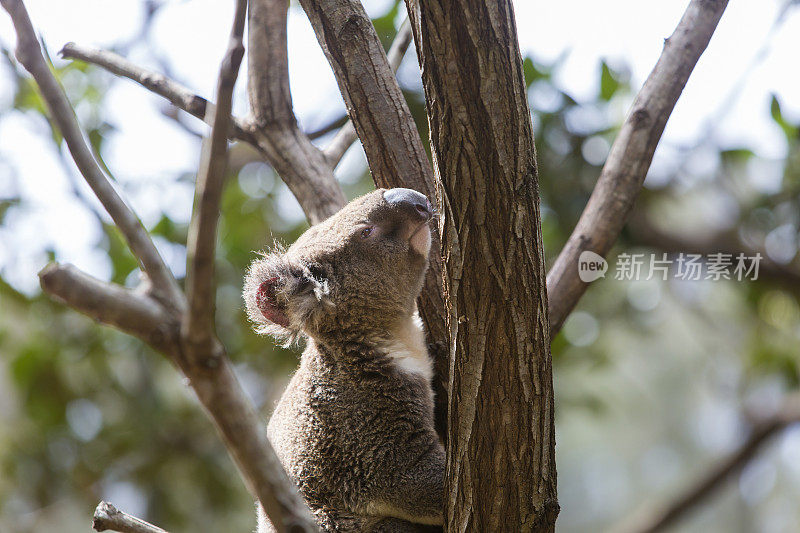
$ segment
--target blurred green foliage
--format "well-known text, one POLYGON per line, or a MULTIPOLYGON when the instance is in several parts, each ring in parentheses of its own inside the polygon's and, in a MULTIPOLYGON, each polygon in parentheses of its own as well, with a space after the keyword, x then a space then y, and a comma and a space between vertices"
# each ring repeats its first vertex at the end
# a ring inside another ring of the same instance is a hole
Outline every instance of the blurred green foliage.
MULTIPOLYGON (((67 506, 85 523, 99 499, 121 495, 140 502, 147 519, 173 531, 246 531, 253 528, 252 503, 214 430, 170 364, 137 340, 99 325, 40 294, 25 295, 0 278, 0 482, 0 530, 84 530, 83 524, 65 529, 47 520, 52 507, 67 506)), ((546 64, 526 56, 523 69, 533 111, 542 202, 542 225, 547 259, 550 264, 567 239, 590 194, 631 97, 631 75, 607 62, 599 64, 596 96, 588 101, 577 101, 556 82, 560 61, 546 64)), ((307 226, 286 220, 281 204, 286 189, 272 171, 250 154, 250 161, 234 169, 224 194, 219 232, 217 316, 219 333, 249 393, 266 414, 296 362, 296 351, 281 349, 250 331, 239 298, 243 273, 257 251, 277 240, 290 244, 307 226)), ((631 347, 653 346, 653 352, 668 353, 672 334, 662 322, 652 321, 630 297, 630 288, 607 280, 594 286, 580 305, 581 315, 552 341, 559 421, 582 416, 603 418, 615 396, 584 376, 611 374, 631 347)), ((741 352, 731 352, 748 377, 777 379, 788 390, 800 383, 798 287, 765 278, 762 283, 730 285, 719 301, 730 302, 719 320, 714 308, 673 297, 698 328, 719 331, 731 326, 747 333, 741 352)), ((756 191, 739 197, 738 219, 731 225, 760 246, 778 227, 790 224, 796 235, 800 176, 798 126, 785 117, 775 96, 768 112, 786 136, 788 151, 781 191, 769 194, 756 191)), ((114 78, 79 62, 56 67, 95 151, 101 156, 114 129, 102 106, 114 78)), ((677 180, 643 191, 641 203, 646 212, 682 211, 673 207, 690 194, 727 194, 732 176, 746 173, 755 156, 749 149, 712 149, 720 163, 710 181, 687 187, 677 180)), ((138 277, 137 264, 115 227, 100 221, 103 236, 96 245, 110 257, 112 282, 133 285, 138 277)), ((47 116, 39 92, 5 52, 5 74, 13 77, 15 92, 10 109, 0 109, 0 116, 13 111, 47 116)), ((164 213, 149 229, 157 239, 180 248, 186 243, 187 226, 164 213)), ((417 86, 403 90, 427 148, 428 138, 423 94, 417 86)), ((392 42, 402 1, 373 21, 385 46, 392 42)), ((658 250, 658 246, 638 241, 625 231, 616 250, 658 250)), ((367 170, 345 185, 351 197, 372 187, 367 170)), ((0 223, 24 201, 17 195, 0 196, 0 223)), ((192 174, 166 177, 174 183, 193 183, 192 174)), ((53 150, 60 153, 62 138, 52 129, 53 150)), ((797 268, 796 256, 786 268, 797 268)), ((747 377, 738 386, 747 389, 747 377)))

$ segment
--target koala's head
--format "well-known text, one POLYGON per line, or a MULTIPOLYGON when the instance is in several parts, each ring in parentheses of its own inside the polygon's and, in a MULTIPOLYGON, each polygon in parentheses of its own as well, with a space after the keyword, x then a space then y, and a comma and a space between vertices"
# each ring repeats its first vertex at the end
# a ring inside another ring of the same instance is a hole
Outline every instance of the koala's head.
POLYGON ((244 295, 248 316, 256 325, 257 331, 290 340, 302 334, 318 339, 360 336, 389 329, 414 312, 416 299, 421 291, 431 243, 430 224, 434 210, 425 196, 410 189, 380 189, 354 200, 329 219, 308 229, 288 250, 273 250, 251 264, 245 280, 244 295))

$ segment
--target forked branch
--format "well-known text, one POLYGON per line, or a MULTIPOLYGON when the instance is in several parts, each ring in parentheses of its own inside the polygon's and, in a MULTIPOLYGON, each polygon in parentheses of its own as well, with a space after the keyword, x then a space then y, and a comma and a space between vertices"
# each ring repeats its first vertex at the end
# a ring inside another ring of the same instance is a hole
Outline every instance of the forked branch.
POLYGON ((45 62, 22 0, 2 0, 3 7, 11 14, 18 37, 17 58, 34 76, 57 124, 67 142, 79 168, 127 239, 132 251, 155 287, 132 291, 94 279, 70 266, 51 265, 40 274, 44 290, 91 317, 135 335, 164 353, 181 369, 217 427, 248 488, 260 502, 278 531, 317 531, 310 512, 282 467, 266 436, 259 418, 240 385, 213 332, 213 321, 206 332, 201 329, 213 319, 213 267, 214 243, 219 206, 218 196, 224 176, 227 138, 230 133, 230 98, 243 51, 241 41, 247 0, 238 0, 232 43, 221 70, 218 107, 214 110, 212 140, 206 148, 200 181, 204 183, 195 207, 195 234, 190 244, 191 264, 192 318, 186 319, 184 299, 176 283, 140 222, 113 189, 86 146, 69 102, 45 62), (181 322, 189 334, 180 335, 181 322))
POLYGON ((286 28, 288 3, 284 0, 252 0, 248 21, 249 47, 248 59, 249 69, 249 93, 254 120, 253 128, 259 136, 261 146, 267 158, 298 200, 312 225, 323 220, 337 211, 345 204, 345 196, 333 173, 333 169, 321 152, 299 128, 293 111, 288 74, 287 39, 286 28))
POLYGON ((574 230, 547 276, 551 338, 559 331, 565 320, 587 288, 587 284, 578 277, 578 261, 581 253, 588 250, 605 257, 619 235, 638 195, 667 121, 695 65, 708 44, 727 5, 728 0, 692 0, 672 36, 666 40, 662 54, 636 98, 625 122, 612 147, 594 190, 574 230))

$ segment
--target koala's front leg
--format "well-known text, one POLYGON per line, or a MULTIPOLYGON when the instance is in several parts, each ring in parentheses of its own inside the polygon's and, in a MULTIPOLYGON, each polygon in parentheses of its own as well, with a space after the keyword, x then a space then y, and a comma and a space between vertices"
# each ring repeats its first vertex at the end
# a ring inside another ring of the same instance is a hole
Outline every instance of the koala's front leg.
POLYGON ((444 493, 445 452, 435 435, 433 435, 427 448, 416 460, 401 464, 396 464, 386 486, 381 488, 367 506, 367 513, 374 516, 383 516, 399 518, 419 524, 443 525, 444 493))

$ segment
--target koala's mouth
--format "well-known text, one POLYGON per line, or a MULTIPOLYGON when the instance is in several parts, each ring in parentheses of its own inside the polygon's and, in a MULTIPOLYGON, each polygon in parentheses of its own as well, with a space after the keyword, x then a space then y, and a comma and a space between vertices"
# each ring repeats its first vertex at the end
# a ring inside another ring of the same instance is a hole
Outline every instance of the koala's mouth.
POLYGON ((429 224, 431 218, 419 224, 416 228, 413 228, 409 241, 411 249, 421 255, 427 256, 430 250, 431 242, 431 230, 429 224))

